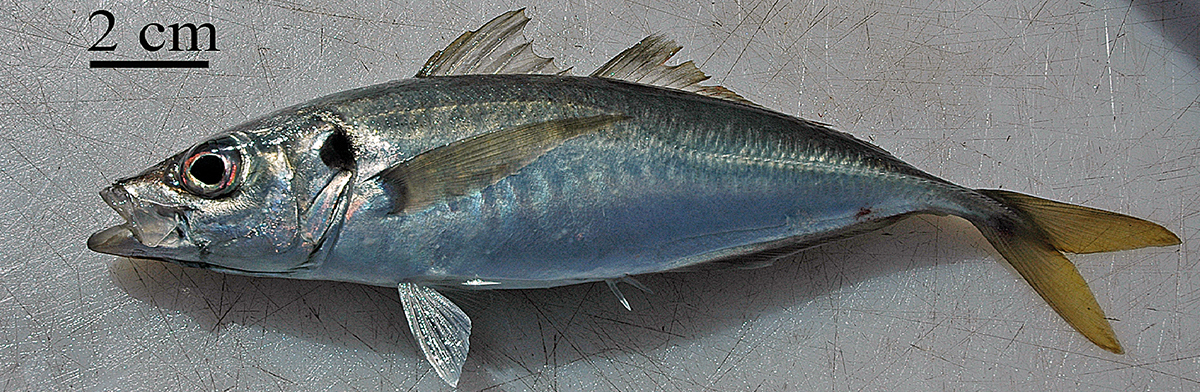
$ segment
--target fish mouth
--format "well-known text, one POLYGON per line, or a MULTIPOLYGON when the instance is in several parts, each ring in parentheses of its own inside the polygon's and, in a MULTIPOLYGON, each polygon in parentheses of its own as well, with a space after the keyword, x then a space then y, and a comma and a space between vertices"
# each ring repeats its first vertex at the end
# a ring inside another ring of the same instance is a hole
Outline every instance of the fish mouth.
POLYGON ((186 224, 185 208, 164 205, 143 200, 132 195, 121 185, 113 185, 100 192, 102 199, 127 222, 101 231, 90 236, 87 242, 88 248, 97 252, 121 256, 133 257, 173 259, 190 242, 185 238, 186 224))

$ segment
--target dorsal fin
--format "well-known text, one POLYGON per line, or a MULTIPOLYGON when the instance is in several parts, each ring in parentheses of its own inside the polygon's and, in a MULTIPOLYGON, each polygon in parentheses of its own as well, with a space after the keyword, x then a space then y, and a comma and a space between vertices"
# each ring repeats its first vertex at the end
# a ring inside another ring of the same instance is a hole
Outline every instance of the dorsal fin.
POLYGON ((530 42, 524 39, 520 31, 531 20, 526 16, 524 8, 504 13, 485 24, 477 30, 465 32, 444 49, 433 54, 415 77, 479 74, 567 74, 570 69, 561 69, 554 64, 552 58, 539 57, 533 53, 530 42))
POLYGON ((622 80, 637 83, 688 91, 703 95, 757 106, 756 104, 721 86, 705 86, 698 84, 710 78, 697 68, 691 60, 674 66, 668 66, 664 63, 683 48, 673 41, 658 35, 651 35, 617 55, 594 72, 590 76, 622 80))

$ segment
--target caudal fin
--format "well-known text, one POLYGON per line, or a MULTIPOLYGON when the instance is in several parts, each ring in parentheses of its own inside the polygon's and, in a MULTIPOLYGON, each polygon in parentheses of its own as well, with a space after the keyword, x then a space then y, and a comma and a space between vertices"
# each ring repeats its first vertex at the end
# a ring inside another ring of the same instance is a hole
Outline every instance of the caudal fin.
POLYGON ((992 217, 974 223, 998 252, 1004 257, 1051 307, 1073 327, 1094 343, 1107 350, 1119 354, 1123 351, 1109 323, 1086 282, 1075 267, 1061 252, 1090 253, 1134 249, 1151 246, 1165 246, 1181 244, 1179 238, 1163 227, 1151 222, 1121 214, 1039 198, 1014 192, 998 190, 977 190, 982 194, 1004 205, 1016 214, 992 217))

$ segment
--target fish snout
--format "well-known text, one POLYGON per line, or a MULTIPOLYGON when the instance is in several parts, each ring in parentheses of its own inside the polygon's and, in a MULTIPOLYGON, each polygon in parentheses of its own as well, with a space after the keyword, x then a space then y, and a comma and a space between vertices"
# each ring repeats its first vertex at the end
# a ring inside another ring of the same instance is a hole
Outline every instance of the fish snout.
POLYGON ((100 191, 101 198, 127 222, 93 234, 88 241, 88 247, 94 251, 125 256, 153 256, 144 254, 152 248, 176 245, 183 239, 182 226, 185 221, 183 214, 183 208, 164 205, 140 199, 128 191, 124 186, 117 184, 100 191))

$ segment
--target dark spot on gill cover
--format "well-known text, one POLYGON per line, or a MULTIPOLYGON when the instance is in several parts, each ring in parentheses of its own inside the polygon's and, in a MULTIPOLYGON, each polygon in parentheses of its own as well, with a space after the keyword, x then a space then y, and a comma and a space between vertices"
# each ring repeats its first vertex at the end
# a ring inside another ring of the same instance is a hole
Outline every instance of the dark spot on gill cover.
POLYGON ((342 170, 354 170, 355 166, 355 160, 353 148, 343 129, 335 126, 334 130, 325 141, 319 153, 321 159, 324 164, 333 169, 342 170))
POLYGON ((855 216, 856 219, 860 219, 870 214, 873 211, 868 207, 861 207, 858 211, 855 216))

